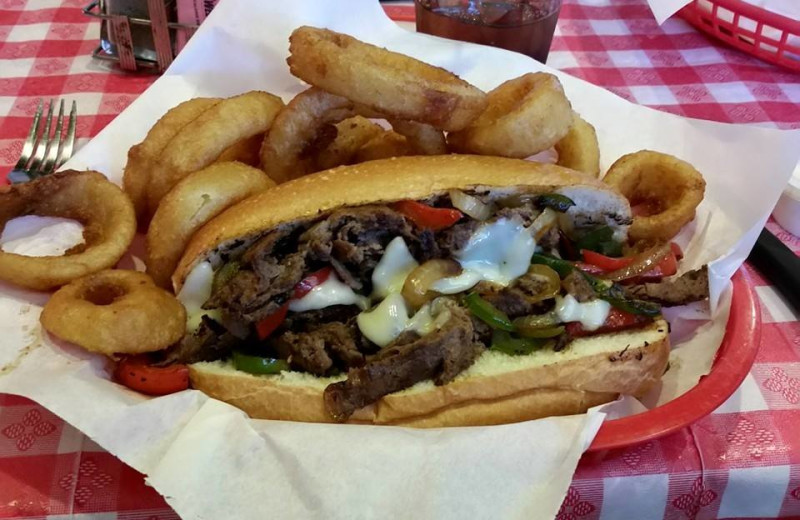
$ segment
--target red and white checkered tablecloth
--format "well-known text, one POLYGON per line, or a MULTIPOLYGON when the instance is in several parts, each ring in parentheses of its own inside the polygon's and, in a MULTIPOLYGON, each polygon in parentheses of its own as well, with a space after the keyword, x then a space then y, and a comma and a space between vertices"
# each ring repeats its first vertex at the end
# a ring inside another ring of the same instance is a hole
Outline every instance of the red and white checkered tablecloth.
MULTIPOLYGON (((635 518, 800 517, 800 319, 751 267, 745 266, 760 301, 763 323, 761 347, 756 363, 740 389, 718 411, 676 434, 632 447, 583 456, 558 519, 635 518)), ((713 41, 677 18, 658 28, 644 0, 565 0, 548 64, 606 88, 631 101, 686 116, 735 123, 752 123, 783 128, 800 128, 800 75, 768 65, 713 41)), ((80 114, 76 133, 83 141, 96 134, 154 80, 153 76, 121 74, 89 58, 99 38, 99 24, 80 13, 85 0, 0 0, 0 175, 4 175, 16 161, 39 97, 63 97, 77 100, 80 114)), ((26 399, 0 395, 0 518, 38 518, 165 519, 178 517, 138 474, 46 410, 26 399)), ((800 241, 771 222, 767 227, 799 255, 800 241)), ((409 6, 390 6, 396 18, 414 16, 409 6)))

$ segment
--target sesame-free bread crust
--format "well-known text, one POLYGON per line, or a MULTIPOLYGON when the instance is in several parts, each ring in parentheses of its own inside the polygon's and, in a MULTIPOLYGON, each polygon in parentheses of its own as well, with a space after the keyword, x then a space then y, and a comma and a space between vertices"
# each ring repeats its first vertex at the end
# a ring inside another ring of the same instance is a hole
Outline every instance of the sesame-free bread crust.
MULTIPOLYGON (((668 324, 660 318, 643 328, 576 339, 562 352, 544 351, 525 356, 513 356, 487 351, 472 366, 447 385, 436 386, 430 381, 420 383, 408 389, 385 396, 377 402, 356 412, 348 422, 423 427, 486 425, 516 422, 549 416, 581 413, 593 406, 614 400, 619 395, 641 395, 657 384, 666 369, 669 353, 668 324)), ((256 376, 235 370, 229 363, 205 362, 189 366, 192 386, 215 398, 241 408, 253 418, 310 422, 334 422, 324 407, 323 392, 326 386, 336 380, 292 372, 274 376, 256 376)))
POLYGON ((320 218, 338 208, 378 203, 387 203, 405 199, 419 200, 445 193, 451 189, 485 189, 502 195, 555 192, 571 197, 577 204, 567 213, 586 216, 595 221, 605 223, 615 229, 627 227, 631 219, 630 207, 626 199, 611 187, 591 176, 554 165, 521 160, 486 156, 458 155, 402 157, 367 162, 323 171, 284 183, 238 203, 217 216, 194 234, 172 278, 176 292, 180 289, 186 276, 197 263, 205 259, 216 249, 234 240, 255 235, 294 221, 320 218))

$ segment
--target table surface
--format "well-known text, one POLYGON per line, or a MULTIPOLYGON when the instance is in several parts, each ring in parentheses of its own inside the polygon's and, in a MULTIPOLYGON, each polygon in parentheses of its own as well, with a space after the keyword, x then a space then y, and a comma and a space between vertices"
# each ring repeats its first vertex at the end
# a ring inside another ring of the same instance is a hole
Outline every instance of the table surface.
MULTIPOLYGON (((800 517, 800 320, 761 276, 746 264, 744 268, 760 302, 763 326, 760 353, 742 386, 720 409, 690 427, 662 439, 604 453, 586 455, 580 463, 558 519, 637 518, 800 517)), ((677 18, 658 27, 644 0, 565 0, 548 64, 610 90, 631 101, 688 117, 785 128, 800 128, 800 75, 758 61, 708 38, 677 18)), ((77 99, 80 115, 76 129, 80 144, 97 133, 152 83, 154 76, 119 73, 89 58, 99 37, 99 25, 80 13, 85 0, 0 0, 0 175, 4 175, 16 161, 39 97, 77 99)), ((56 518, 77 515, 82 518, 157 519, 178 518, 158 494, 146 485, 142 476, 116 459, 75 429, 35 403, 19 397, 0 394, 0 518, 56 518)), ((800 241, 770 221, 768 228, 799 255, 800 241)), ((394 5, 389 8, 395 18, 413 18, 411 7, 394 5)))

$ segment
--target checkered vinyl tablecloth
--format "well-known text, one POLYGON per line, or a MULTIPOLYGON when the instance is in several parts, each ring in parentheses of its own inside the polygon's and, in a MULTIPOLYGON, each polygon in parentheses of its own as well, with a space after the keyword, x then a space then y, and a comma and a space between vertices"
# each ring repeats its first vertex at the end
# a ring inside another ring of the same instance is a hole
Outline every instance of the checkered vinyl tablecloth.
MULTIPOLYGON (((800 517, 800 320, 758 273, 745 266, 760 302, 763 322, 761 349, 755 365, 740 389, 716 413, 673 435, 633 447, 583 457, 558 519, 636 518, 800 517)), ((716 43, 676 18, 659 28, 643 0, 565 0, 548 64, 604 87, 629 100, 685 116, 735 123, 754 123, 783 128, 800 128, 800 75, 771 66, 716 43)), ((80 114, 76 133, 82 141, 96 134, 154 80, 153 76, 120 74, 89 58, 99 36, 99 25, 79 13, 85 0, 0 0, 0 175, 4 175, 18 158, 38 97, 62 97, 77 100, 80 114)), ((164 519, 177 517, 139 475, 42 407, 22 398, 0 395, 0 518, 54 518, 164 519)), ((767 226, 796 252, 800 253, 800 240, 771 223, 767 226)), ((390 9, 400 18, 409 17, 409 7, 392 5, 390 9)))

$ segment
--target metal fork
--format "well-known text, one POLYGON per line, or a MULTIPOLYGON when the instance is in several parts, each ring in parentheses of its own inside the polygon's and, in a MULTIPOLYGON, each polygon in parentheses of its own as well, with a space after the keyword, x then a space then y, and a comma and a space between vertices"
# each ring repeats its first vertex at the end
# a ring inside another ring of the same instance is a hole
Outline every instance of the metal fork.
POLYGON ((44 101, 40 99, 27 137, 24 143, 20 158, 8 176, 8 180, 12 183, 26 182, 53 172, 72 155, 74 146, 77 115, 76 101, 72 102, 66 133, 62 141, 62 133, 64 118, 64 99, 60 101, 54 131, 51 136, 51 131, 55 101, 50 100, 43 130, 40 134, 40 125, 42 118, 44 101))

